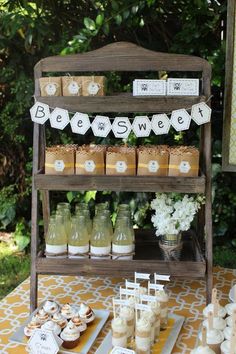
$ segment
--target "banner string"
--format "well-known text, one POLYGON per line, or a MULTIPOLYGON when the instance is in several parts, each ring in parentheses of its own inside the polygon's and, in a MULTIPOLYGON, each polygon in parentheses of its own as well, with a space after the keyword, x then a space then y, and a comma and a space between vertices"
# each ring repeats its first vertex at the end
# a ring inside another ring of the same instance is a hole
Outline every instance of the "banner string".
MULTIPOLYGON (((173 111, 169 111, 165 112, 158 112, 155 114, 166 114, 167 116, 171 116, 172 112, 173 111)), ((203 103, 207 104, 210 101, 213 96, 214 95, 210 95, 207 99, 206 101, 198 102, 199 103, 205 102, 203 103)), ((69 111, 67 110, 69 114, 73 115, 78 112, 79 113, 84 113, 79 111, 69 111)), ((186 111, 190 111, 192 108, 192 106, 185 108, 184 107, 180 109, 185 109, 186 111)), ((35 102, 41 102, 37 100, 35 95, 33 95, 34 101, 35 102)), ((50 109, 51 110, 53 110, 57 107, 53 107, 47 104, 50 109)), ((93 119, 97 116, 93 115, 89 115, 90 116, 88 117, 93 119)), ((131 120, 133 120, 136 118, 134 117, 127 117, 131 120)), ((109 117, 110 120, 113 120, 117 117, 109 117)), ((155 113, 151 114, 154 115, 155 113)), ((167 97, 169 97, 168 95, 167 97)), ((100 113, 99 115, 101 115, 100 113)))

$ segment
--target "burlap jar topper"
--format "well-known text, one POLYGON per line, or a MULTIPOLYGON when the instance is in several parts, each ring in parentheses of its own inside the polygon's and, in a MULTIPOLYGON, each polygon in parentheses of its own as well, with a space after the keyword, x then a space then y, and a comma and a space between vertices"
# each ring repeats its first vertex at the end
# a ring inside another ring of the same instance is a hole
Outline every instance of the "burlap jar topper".
POLYGON ((106 174, 109 175, 135 175, 136 173, 136 148, 123 146, 116 146, 112 147, 108 147, 107 149, 106 156, 106 174))
POLYGON ((62 79, 62 90, 63 96, 80 96, 82 93, 82 84, 83 80, 81 76, 71 76, 68 74, 67 76, 63 76, 62 79))
POLYGON ((193 177, 198 176, 199 168, 199 151, 196 147, 188 146, 177 146, 179 147, 174 147, 170 148, 169 167, 169 176, 184 176, 193 177))
POLYGON ((140 146, 138 149, 138 160, 137 175, 147 175, 166 176, 168 175, 169 151, 169 149, 167 145, 160 145, 152 146, 148 145, 146 146, 140 146))
POLYGON ((59 145, 57 146, 47 147, 46 149, 45 160, 45 174, 56 175, 69 175, 74 174, 75 158, 75 153, 76 145, 59 145))
POLYGON ((76 169, 76 174, 87 175, 85 174, 94 175, 103 175, 105 172, 105 156, 106 146, 102 145, 83 145, 79 147, 78 147, 76 151, 76 161, 75 165, 76 169))
POLYGON ((42 78, 39 78, 39 80, 41 96, 45 97, 46 96, 61 96, 61 77, 46 77, 42 78))
POLYGON ((103 76, 83 76, 82 81, 82 95, 85 96, 104 96, 105 94, 105 77, 103 76))

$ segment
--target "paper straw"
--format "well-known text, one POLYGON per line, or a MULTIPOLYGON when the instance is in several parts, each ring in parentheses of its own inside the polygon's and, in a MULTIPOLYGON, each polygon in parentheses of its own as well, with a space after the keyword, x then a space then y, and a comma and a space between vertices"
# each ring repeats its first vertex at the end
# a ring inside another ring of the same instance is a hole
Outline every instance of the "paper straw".
POLYGON ((202 329, 202 346, 205 347, 207 346, 207 328, 204 326, 202 329))
POLYGON ((234 354, 235 353, 236 341, 236 335, 234 332, 231 337, 230 344, 230 354, 234 354))
POLYGON ((215 288, 213 288, 212 293, 212 302, 214 305, 216 298, 217 300, 217 289, 215 288))
POLYGON ((214 304, 213 305, 213 311, 214 317, 218 317, 219 309, 219 301, 220 300, 216 299, 214 304))
POLYGON ((114 298, 112 299, 113 301, 113 317, 116 318, 116 312, 115 307, 114 298))
POLYGON ((209 330, 212 330, 213 328, 213 312, 210 311, 208 314, 208 326, 209 330))

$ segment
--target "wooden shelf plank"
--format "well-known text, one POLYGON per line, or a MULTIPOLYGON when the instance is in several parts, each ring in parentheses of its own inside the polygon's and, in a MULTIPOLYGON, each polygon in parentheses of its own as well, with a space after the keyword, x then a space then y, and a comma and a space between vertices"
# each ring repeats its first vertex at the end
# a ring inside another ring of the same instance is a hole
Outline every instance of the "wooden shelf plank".
POLYGON ((107 112, 151 112, 155 113, 162 112, 166 112, 168 106, 168 111, 184 108, 188 108, 195 104, 206 100, 206 96, 155 96, 157 97, 149 96, 141 96, 135 97, 130 93, 121 94, 112 96, 92 97, 66 97, 62 96, 46 97, 37 96, 36 100, 40 102, 48 104, 51 107, 58 107, 66 109, 70 111, 89 112, 94 112, 98 113, 107 112))
POLYGON ((164 260, 161 250, 158 244, 159 240, 154 234, 154 230, 136 230, 136 243, 134 260, 128 260, 128 267, 126 260, 113 260, 71 259, 60 259, 59 263, 57 259, 50 258, 46 258, 42 256, 37 257, 36 266, 36 271, 41 274, 65 274, 74 275, 78 274, 85 275, 95 275, 93 274, 104 276, 110 275, 115 276, 125 276, 123 277, 133 276, 134 271, 143 272, 158 272, 162 274, 169 274, 173 277, 182 277, 202 278, 205 276, 206 268, 206 263, 201 251, 195 235, 192 231, 183 233, 183 246, 180 261, 168 261, 164 260))
POLYGON ((109 176, 103 175, 99 176, 81 175, 54 175, 36 174, 34 177, 34 181, 36 189, 41 190, 70 190, 74 191, 81 190, 94 190, 101 191, 106 190, 119 191, 150 192, 167 192, 200 193, 205 193, 205 176, 195 177, 164 177, 142 176, 109 176))

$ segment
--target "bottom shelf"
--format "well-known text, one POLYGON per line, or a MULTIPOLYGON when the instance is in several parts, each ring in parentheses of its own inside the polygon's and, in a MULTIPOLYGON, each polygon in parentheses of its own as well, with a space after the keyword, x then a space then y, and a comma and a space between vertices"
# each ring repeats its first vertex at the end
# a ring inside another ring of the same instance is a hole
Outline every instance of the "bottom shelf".
POLYGON ((133 272, 145 272, 152 273, 157 272, 161 274, 169 274, 173 277, 186 278, 204 278, 206 271, 206 262, 201 252, 198 241, 194 233, 190 231, 183 234, 183 246, 180 261, 171 261, 165 260, 159 247, 158 239, 155 235, 153 230, 137 230, 136 235, 135 255, 133 260, 103 260, 81 259, 69 259, 47 258, 39 254, 36 260, 36 272, 39 274, 76 275, 110 276, 108 275, 126 277, 133 276, 133 272))

